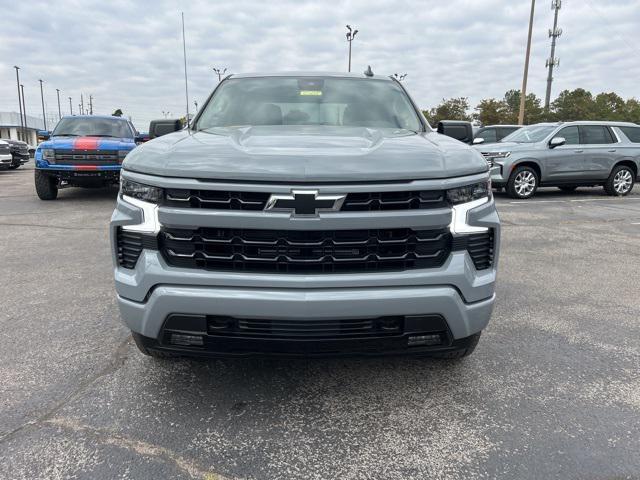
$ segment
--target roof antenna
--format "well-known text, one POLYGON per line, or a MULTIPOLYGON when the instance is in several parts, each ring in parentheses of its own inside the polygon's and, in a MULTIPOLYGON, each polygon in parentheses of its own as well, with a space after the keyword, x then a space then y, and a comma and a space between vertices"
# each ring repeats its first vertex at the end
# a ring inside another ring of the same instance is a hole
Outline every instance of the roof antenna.
POLYGON ((365 76, 369 77, 373 77, 374 75, 373 71, 372 70, 370 64, 367 69, 364 73, 365 76))

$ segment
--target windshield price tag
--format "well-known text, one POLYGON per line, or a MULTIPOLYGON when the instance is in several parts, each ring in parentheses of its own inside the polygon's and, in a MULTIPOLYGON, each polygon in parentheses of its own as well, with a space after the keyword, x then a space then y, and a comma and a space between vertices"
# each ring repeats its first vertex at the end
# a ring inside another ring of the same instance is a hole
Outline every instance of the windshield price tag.
POLYGON ((300 93, 301 96, 320 96, 322 95, 322 91, 314 90, 301 90, 300 93))

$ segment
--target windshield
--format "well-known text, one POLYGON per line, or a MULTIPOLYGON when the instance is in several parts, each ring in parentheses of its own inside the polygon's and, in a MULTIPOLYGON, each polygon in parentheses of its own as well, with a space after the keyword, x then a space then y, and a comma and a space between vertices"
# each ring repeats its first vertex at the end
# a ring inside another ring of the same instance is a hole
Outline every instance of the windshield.
POLYGON ((51 136, 94 136, 124 138, 132 138, 134 135, 127 121, 119 119, 101 118, 97 117, 93 118, 81 117, 64 117, 59 121, 51 136))
POLYGON ((531 126, 527 126, 520 129, 502 139, 501 142, 530 143, 535 143, 543 140, 557 128, 557 126, 541 125, 533 125, 531 126))
POLYGON ((268 125, 310 125, 349 126, 404 129, 414 131, 422 130, 422 126, 412 105, 404 91, 394 81, 350 78, 272 77, 228 79, 220 85, 202 113, 195 128, 199 130, 217 127, 268 125))

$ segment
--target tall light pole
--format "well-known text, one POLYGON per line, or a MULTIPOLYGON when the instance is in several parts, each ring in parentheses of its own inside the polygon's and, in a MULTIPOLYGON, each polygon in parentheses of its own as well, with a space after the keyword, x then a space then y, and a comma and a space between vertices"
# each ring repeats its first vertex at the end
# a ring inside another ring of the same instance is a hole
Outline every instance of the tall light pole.
POLYGON ((70 111, 70 115, 73 115, 72 102, 72 97, 68 97, 69 101, 70 111))
POLYGON ((189 130, 189 125, 190 121, 189 114, 188 86, 187 69, 186 44, 185 29, 184 16, 184 12, 181 13, 182 21, 182 26, 183 48, 184 70, 185 84, 186 114, 185 121, 187 126, 187 130, 189 130))
POLYGON ((16 73, 18 96, 19 104, 20 118, 21 134, 18 134, 18 139, 20 139, 21 135, 24 137, 24 125, 23 114, 21 98, 21 91, 20 86, 19 71, 20 67, 16 66, 14 66, 16 73))
POLYGON ((41 96, 43 120, 44 129, 46 132, 47 128, 46 118, 44 101, 43 90, 43 80, 41 79, 38 81, 40 82, 41 96))
POLYGON ((551 90, 553 79, 553 72, 554 66, 559 66, 559 59, 555 58, 556 39, 562 35, 562 29, 557 27, 559 11, 561 7, 561 0, 552 0, 552 7, 555 11, 553 29, 549 31, 549 35, 552 39, 551 46, 551 53, 550 58, 545 62, 548 69, 547 86, 545 100, 545 111, 548 112, 550 105, 551 90))
POLYGON ((60 91, 57 87, 56 89, 57 95, 57 99, 59 115, 59 120, 61 120, 61 114, 60 97, 60 91))
POLYGON ((89 114, 92 115, 93 115, 93 105, 92 100, 93 98, 91 94, 89 97, 89 114))
POLYGON ((227 70, 227 68, 224 68, 223 70, 213 67, 213 71, 217 74, 219 83, 221 80, 221 78, 227 70))
POLYGON ((352 27, 349 25, 345 25, 348 30, 346 34, 346 38, 349 44, 348 63, 348 72, 352 71, 351 70, 351 64, 352 46, 352 42, 358 32, 358 30, 352 30, 352 27))
POLYGON ((25 132, 25 139, 28 135, 27 132, 28 126, 26 110, 26 105, 24 95, 24 88, 23 84, 20 84, 21 95, 22 99, 22 108, 24 116, 25 132))
POLYGON ((80 114, 83 115, 85 114, 84 106, 83 95, 81 92, 80 110, 80 114))
POLYGON ((522 88, 521 93, 519 113, 518 120, 518 125, 524 125, 526 94, 530 54, 531 48, 531 44, 533 24, 535 8, 535 0, 532 0, 531 4, 531 8, 526 53, 522 88))

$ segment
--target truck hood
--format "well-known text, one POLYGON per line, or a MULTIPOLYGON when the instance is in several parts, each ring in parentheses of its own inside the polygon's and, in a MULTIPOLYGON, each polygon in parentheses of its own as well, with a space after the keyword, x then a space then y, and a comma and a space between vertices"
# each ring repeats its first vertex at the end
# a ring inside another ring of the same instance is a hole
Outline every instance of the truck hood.
POLYGON ((257 126, 206 130, 197 132, 181 131, 152 140, 137 148, 128 155, 123 165, 126 170, 161 176, 219 180, 294 182, 382 181, 444 178, 480 173, 487 170, 487 164, 478 152, 451 138, 431 132, 418 134, 404 130, 385 129, 381 130, 359 127, 301 126, 257 126))
POLYGON ((47 148, 59 150, 130 150, 136 147, 134 139, 124 138, 102 137, 69 137, 62 136, 55 137, 43 142, 38 146, 40 149, 47 148))

